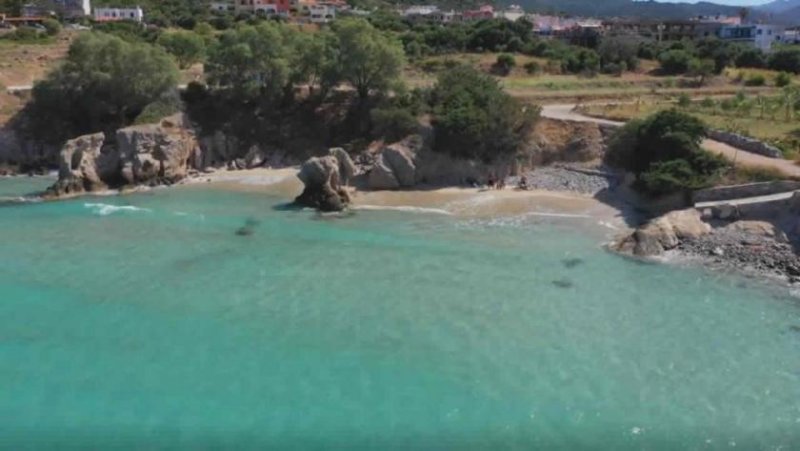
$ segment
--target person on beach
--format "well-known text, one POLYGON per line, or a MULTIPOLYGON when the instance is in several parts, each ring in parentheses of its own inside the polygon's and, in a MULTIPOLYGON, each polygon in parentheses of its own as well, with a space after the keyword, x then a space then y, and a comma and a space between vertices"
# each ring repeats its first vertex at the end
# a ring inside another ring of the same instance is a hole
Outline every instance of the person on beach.
POLYGON ((520 178, 517 188, 517 189, 524 190, 528 190, 528 185, 527 176, 523 174, 520 178))
POLYGON ((496 181, 493 173, 490 173, 489 177, 488 175, 487 186, 489 190, 494 189, 496 184, 496 181))

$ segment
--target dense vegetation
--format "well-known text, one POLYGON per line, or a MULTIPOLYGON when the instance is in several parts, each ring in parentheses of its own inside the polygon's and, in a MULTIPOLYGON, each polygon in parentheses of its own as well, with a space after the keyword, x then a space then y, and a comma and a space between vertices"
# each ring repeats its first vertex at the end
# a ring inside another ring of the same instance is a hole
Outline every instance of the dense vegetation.
POLYGON ((537 107, 524 106, 504 92, 495 79, 466 66, 457 66, 441 73, 430 95, 434 126, 436 133, 436 149, 459 157, 476 158, 489 161, 498 156, 511 154, 517 150, 530 132, 539 112, 537 107))
POLYGON ((696 117, 674 110, 666 110, 641 120, 630 121, 615 134, 610 145, 607 157, 610 163, 634 173, 637 177, 637 185, 646 192, 655 195, 668 194, 701 188, 712 184, 726 164, 722 158, 711 154, 701 148, 700 144, 706 132, 705 125, 696 117))
POLYGON ((34 86, 32 99, 28 106, 22 126, 27 134, 48 142, 56 143, 68 138, 85 133, 112 130, 132 122, 148 105, 170 91, 175 90, 178 82, 178 72, 172 60, 161 48, 139 43, 130 43, 116 37, 100 33, 82 34, 74 41, 63 64, 34 86))

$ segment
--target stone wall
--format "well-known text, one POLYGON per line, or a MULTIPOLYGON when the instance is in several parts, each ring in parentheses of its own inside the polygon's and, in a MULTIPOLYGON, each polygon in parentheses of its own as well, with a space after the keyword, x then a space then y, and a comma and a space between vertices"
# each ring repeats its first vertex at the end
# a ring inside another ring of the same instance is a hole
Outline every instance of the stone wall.
POLYGON ((776 194, 791 191, 800 190, 800 182, 784 180, 786 181, 777 181, 718 187, 695 191, 692 196, 693 203, 708 202, 713 202, 776 194))
POLYGON ((721 130, 708 130, 708 138, 718 141, 748 152, 754 153, 772 158, 783 158, 781 150, 776 147, 750 137, 734 133, 721 130))

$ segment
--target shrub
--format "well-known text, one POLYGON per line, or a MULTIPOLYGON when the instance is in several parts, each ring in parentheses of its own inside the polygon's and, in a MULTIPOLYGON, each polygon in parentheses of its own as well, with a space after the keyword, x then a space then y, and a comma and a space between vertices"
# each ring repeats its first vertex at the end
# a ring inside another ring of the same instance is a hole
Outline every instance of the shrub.
POLYGON ((5 35, 4 38, 16 41, 35 41, 39 39, 40 35, 39 30, 32 27, 26 26, 20 26, 15 30, 5 35))
POLYGON ((534 61, 530 61, 523 66, 527 74, 531 75, 535 75, 539 74, 542 70, 541 66, 538 62, 534 61))
POLYGON ((486 161, 493 161, 497 156, 513 154, 518 149, 530 131, 539 113, 538 107, 524 106, 505 92, 493 78, 467 66, 461 66, 441 72, 430 96, 433 115, 433 123, 436 135, 435 150, 464 158, 476 158, 486 161))
POLYGON ((766 59, 764 53, 760 50, 756 48, 745 48, 735 59, 735 64, 737 67, 758 68, 762 68, 766 66, 766 59))
POLYGON ((179 112, 182 108, 182 103, 177 90, 171 90, 146 106, 134 121, 134 124, 148 124, 155 123, 164 118, 179 112))
POLYGON ((377 108, 372 110, 370 114, 373 126, 373 133, 376 137, 384 139, 391 142, 399 140, 413 133, 417 130, 418 126, 416 119, 409 109, 397 107, 390 107, 386 108, 377 108))
POLYGON ((682 74, 688 71, 689 69, 692 58, 691 54, 685 50, 669 50, 659 55, 659 60, 662 70, 665 74, 682 74))
POLYGON ((775 51, 769 56, 768 67, 773 70, 795 73, 795 74, 800 73, 800 48, 790 47, 784 47, 786 48, 781 48, 775 51))
POLYGON ((158 39, 157 43, 174 56, 180 68, 186 68, 195 63, 202 61, 206 53, 206 49, 205 42, 201 36, 194 32, 190 31, 181 30, 162 34, 158 39))
POLYGON ((705 125, 697 118, 675 110, 667 110, 655 114, 645 119, 631 121, 619 130, 612 138, 606 159, 609 163, 626 169, 637 175, 639 187, 649 193, 658 195, 693 189, 707 185, 716 177, 725 164, 724 160, 701 149, 699 144, 705 135, 705 125))
POLYGON ((498 55, 496 61, 493 66, 494 70, 499 74, 504 76, 508 75, 511 71, 516 65, 516 61, 513 55, 507 53, 503 53, 498 55))
POLYGON ((684 93, 679 96, 677 103, 678 106, 682 108, 687 108, 692 105, 691 104, 691 99, 688 94, 684 93))
POLYGON ((56 36, 61 32, 62 28, 61 24, 57 21, 53 19, 45 19, 42 23, 46 30, 47 36, 56 36))
POLYGON ((745 85, 753 87, 762 86, 766 85, 766 80, 763 74, 751 74, 745 81, 745 85))
POLYGON ((791 74, 790 74, 786 72, 779 72, 775 78, 775 86, 778 87, 783 87, 787 86, 791 83, 792 79, 791 74))
POLYGON ((709 97, 705 97, 701 102, 700 105, 704 108, 705 108, 709 109, 714 107, 715 103, 713 99, 709 97))

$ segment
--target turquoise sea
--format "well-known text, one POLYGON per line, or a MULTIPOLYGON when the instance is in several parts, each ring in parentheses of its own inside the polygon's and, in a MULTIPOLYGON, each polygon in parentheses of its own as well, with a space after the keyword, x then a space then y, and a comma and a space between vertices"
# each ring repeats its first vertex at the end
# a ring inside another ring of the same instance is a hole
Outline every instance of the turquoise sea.
MULTIPOLYGON (((544 449, 549 450, 800 449, 800 304, 785 288, 701 269, 639 263, 605 252, 591 222, 580 218, 530 218, 472 219, 409 212, 363 211, 336 220, 280 207, 285 199, 199 187, 181 187, 125 196, 84 198, 53 203, 3 204, 0 216, 0 448, 149 449, 544 449), (234 233, 245 225, 252 234, 234 233)), ((42 179, 0 179, 0 197, 20 195, 48 184, 42 179)))

